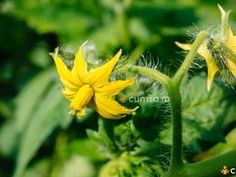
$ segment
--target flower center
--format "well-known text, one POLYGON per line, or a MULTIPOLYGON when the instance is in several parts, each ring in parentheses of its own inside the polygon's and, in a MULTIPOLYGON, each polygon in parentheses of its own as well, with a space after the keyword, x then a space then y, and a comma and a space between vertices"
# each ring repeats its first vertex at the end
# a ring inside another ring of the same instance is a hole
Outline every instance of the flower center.
POLYGON ((90 101, 92 98, 94 94, 94 91, 92 87, 90 86, 92 85, 87 84, 80 87, 80 88, 77 92, 70 105, 70 109, 74 111, 76 112, 74 113, 80 113, 81 111, 81 115, 83 114, 84 110, 84 109, 90 101))

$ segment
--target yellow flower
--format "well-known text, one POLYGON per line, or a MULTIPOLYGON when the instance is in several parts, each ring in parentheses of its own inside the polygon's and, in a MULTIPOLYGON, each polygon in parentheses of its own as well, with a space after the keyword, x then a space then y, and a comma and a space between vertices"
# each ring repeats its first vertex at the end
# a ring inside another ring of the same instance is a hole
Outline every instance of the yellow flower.
POLYGON ((132 109, 128 109, 122 106, 114 100, 114 96, 118 94, 122 90, 128 86, 132 85, 134 83, 134 79, 126 80, 121 80, 109 82, 109 77, 111 73, 116 65, 121 54, 121 50, 107 63, 97 68, 94 68, 89 71, 88 72, 87 63, 83 57, 82 50, 85 43, 79 48, 75 57, 74 64, 71 70, 67 68, 63 61, 60 57, 58 53, 58 48, 52 55, 55 62, 57 71, 61 81, 64 87, 63 90, 63 94, 70 102, 70 113, 76 114, 78 117, 85 115, 85 110, 87 105, 90 104, 99 114, 105 118, 117 119, 123 117, 128 114, 132 114, 138 108, 132 109))
MULTIPOLYGON (((227 76, 224 77, 230 77, 231 75, 236 78, 236 63, 235 58, 232 56, 234 52, 236 55, 236 36, 234 36, 232 31, 231 28, 228 23, 228 19, 230 11, 226 12, 224 10, 219 4, 218 7, 219 7, 221 14, 221 22, 222 24, 220 33, 212 37, 211 37, 207 40, 200 46, 198 50, 198 54, 206 60, 206 62, 208 70, 208 81, 207 86, 208 90, 210 90, 213 80, 215 76, 218 72, 227 72, 227 76), (212 41, 210 40, 214 40, 215 44, 211 47, 215 50, 211 50, 210 47, 212 41), (228 54, 227 55, 225 50, 226 48, 230 50, 228 50, 232 55, 228 54), (218 49, 218 53, 214 53, 214 51, 217 51, 218 49)), ((191 48, 191 44, 184 44, 176 42, 177 46, 185 50, 190 50, 191 48)))

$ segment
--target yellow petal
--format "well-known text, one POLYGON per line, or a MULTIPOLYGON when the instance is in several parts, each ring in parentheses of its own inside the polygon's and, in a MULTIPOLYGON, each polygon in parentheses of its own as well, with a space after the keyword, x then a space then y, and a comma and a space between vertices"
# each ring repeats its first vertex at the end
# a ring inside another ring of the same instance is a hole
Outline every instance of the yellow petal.
POLYGON ((77 118, 78 117, 84 116, 86 111, 84 110, 86 109, 82 108, 76 113, 77 118))
POLYGON ((73 90, 79 89, 78 88, 78 86, 82 83, 76 82, 75 83, 72 77, 71 73, 67 67, 64 63, 62 59, 59 57, 58 52, 58 47, 53 55, 52 53, 52 56, 54 60, 58 74, 60 78, 60 79, 65 87, 67 87, 73 90))
MULTIPOLYGON (((213 57, 212 56, 207 48, 207 42, 205 42, 199 47, 198 52, 198 54, 202 56, 206 61, 208 72, 207 88, 209 92, 210 89, 214 78, 219 69, 218 68, 214 61, 213 57)), ((176 45, 185 50, 190 50, 191 48, 191 44, 184 44, 176 42, 176 45)))
POLYGON ((76 113, 81 112, 82 108, 83 109, 85 108, 92 98, 94 94, 94 92, 90 85, 85 85, 80 88, 71 102, 70 107, 70 109, 76 112, 76 113))
POLYGON ((119 58, 121 55, 121 49, 110 61, 103 65, 97 68, 90 71, 89 76, 89 83, 94 86, 94 88, 103 86, 103 85, 109 81, 109 77, 112 71, 117 63, 119 58))
POLYGON ((233 36, 233 34, 229 24, 228 25, 228 20, 230 12, 230 11, 225 12, 223 8, 218 4, 219 9, 221 13, 221 17, 222 31, 224 35, 225 35, 227 40, 232 36, 233 36))
POLYGON ((72 72, 73 78, 78 80, 84 83, 86 83, 88 75, 87 67, 87 63, 83 57, 83 55, 82 51, 84 46, 87 42, 86 42, 82 44, 77 52, 74 62, 74 67, 73 65, 72 72))
POLYGON ((105 118, 114 119, 119 119, 124 117, 125 115, 134 113, 137 108, 133 109, 128 109, 122 106, 110 97, 104 96, 99 94, 95 94, 94 100, 95 104, 94 106, 96 110, 99 114, 105 118))
POLYGON ((218 71, 219 70, 212 57, 208 57, 210 58, 206 58, 206 60, 208 71, 208 75, 207 86, 207 90, 209 91, 211 87, 213 80, 215 76, 218 71))
POLYGON ((69 114, 74 115, 75 115, 79 118, 85 115, 86 111, 85 108, 81 108, 81 109, 76 111, 72 110, 69 112, 69 114))
POLYGON ((133 84, 135 80, 133 79, 129 79, 131 80, 122 80, 110 82, 105 85, 102 87, 96 89, 95 92, 100 94, 103 95, 108 95, 112 96, 116 95, 122 90, 128 86, 132 85, 133 84))
POLYGON ((230 59, 226 59, 227 62, 230 70, 234 76, 235 78, 236 76, 236 62, 230 59))
MULTIPOLYGON (((211 57, 211 55, 208 49, 207 48, 207 43, 206 41, 199 47, 198 52, 199 56, 200 55, 205 59, 211 57)), ((192 46, 192 44, 185 44, 177 42, 176 41, 176 45, 184 50, 190 50, 192 46)))
POLYGON ((233 50, 231 51, 234 52, 236 55, 236 36, 233 36, 233 34, 231 30, 231 34, 230 34, 228 39, 225 43, 229 49, 233 50))
MULTIPOLYGON (((77 92, 77 91, 69 89, 66 87, 65 87, 62 92, 65 98, 66 98, 71 101, 72 101, 72 100, 75 96, 77 92)), ((79 88, 78 89, 79 91, 79 88)))
POLYGON ((184 44, 179 42, 175 42, 176 45, 184 50, 190 50, 191 48, 192 44, 184 44))
POLYGON ((207 42, 206 41, 199 47, 198 51, 199 55, 200 55, 205 59, 207 60, 208 58, 212 58, 212 56, 207 47, 207 42))
POLYGON ((223 24, 226 14, 223 8, 218 4, 218 7, 221 13, 221 21, 223 24))

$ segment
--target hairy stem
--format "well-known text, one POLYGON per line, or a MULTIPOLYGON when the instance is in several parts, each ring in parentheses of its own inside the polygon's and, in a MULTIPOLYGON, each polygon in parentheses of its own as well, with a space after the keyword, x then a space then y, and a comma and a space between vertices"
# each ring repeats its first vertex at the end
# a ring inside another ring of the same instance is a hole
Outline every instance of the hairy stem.
POLYGON ((172 117, 172 141, 171 160, 170 169, 172 170, 178 168, 178 169, 182 167, 183 165, 183 157, 182 138, 182 115, 181 100, 180 89, 178 83, 174 82, 174 80, 172 80, 171 84, 167 87, 167 91, 170 98, 171 109, 172 117))
POLYGON ((171 173, 179 170, 183 168, 184 164, 183 160, 182 129, 182 108, 181 104, 180 85, 183 78, 190 66, 200 46, 206 38, 208 33, 204 32, 200 32, 192 46, 184 61, 180 67, 175 75, 168 84, 166 88, 169 96, 170 98, 171 109, 172 115, 172 141, 171 160, 169 172, 171 173))
POLYGON ((182 129, 182 109, 181 104, 180 85, 182 80, 184 76, 187 72, 194 58, 197 53, 199 48, 204 41, 207 37, 207 32, 200 32, 192 46, 184 61, 177 72, 172 79, 164 74, 154 69, 136 66, 126 66, 125 69, 127 70, 129 69, 143 75, 158 81, 165 87, 167 91, 170 98, 171 110, 172 114, 173 132, 171 156, 171 161, 169 170, 163 177, 196 177, 208 177, 213 176, 215 177, 220 176, 220 169, 225 165, 233 166, 232 165, 236 166, 235 155, 236 157, 236 150, 231 151, 229 152, 215 157, 204 161, 192 164, 184 164, 183 158, 182 129))
POLYGON ((169 77, 162 73, 154 69, 150 68, 143 67, 139 66, 128 66, 130 70, 137 72, 140 74, 148 77, 158 81, 164 86, 167 87, 169 85, 170 79, 169 77))
POLYGON ((115 11, 117 16, 118 26, 117 26, 119 30, 120 39, 121 39, 123 44, 124 44, 126 48, 129 48, 131 44, 130 43, 131 39, 130 41, 130 34, 128 26, 128 21, 126 13, 126 9, 127 10, 124 3, 118 2, 116 4, 115 2, 114 8, 115 6, 115 11))
POLYGON ((203 31, 199 33, 196 39, 192 45, 191 49, 184 60, 184 61, 178 70, 173 78, 175 81, 180 83, 182 80, 184 76, 188 70, 190 66, 191 65, 193 60, 197 53, 200 46, 207 37, 207 32, 203 31))
POLYGON ((197 163, 186 165, 187 173, 187 177, 193 176, 200 177, 218 177, 223 176, 220 172, 220 170, 224 167, 222 166, 226 166, 229 168, 234 168, 236 167, 236 163, 235 159, 236 155, 236 150, 232 150, 228 152, 211 158, 207 160, 202 161, 197 163))

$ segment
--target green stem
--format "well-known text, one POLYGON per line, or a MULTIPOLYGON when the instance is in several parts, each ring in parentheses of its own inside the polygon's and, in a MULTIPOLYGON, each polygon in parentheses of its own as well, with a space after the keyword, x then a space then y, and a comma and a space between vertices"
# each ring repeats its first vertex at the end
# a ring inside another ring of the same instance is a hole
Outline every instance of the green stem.
POLYGON ((129 57, 124 58, 123 63, 121 61, 121 65, 123 66, 119 67, 115 67, 117 68, 113 71, 113 75, 114 73, 118 73, 127 72, 125 71, 129 70, 130 66, 129 68, 130 65, 135 65, 139 59, 139 56, 144 52, 145 48, 143 45, 140 45, 138 46, 133 50, 129 56, 129 57))
POLYGON ((171 81, 169 77, 162 73, 154 69, 150 68, 143 67, 139 66, 126 66, 131 70, 137 72, 138 72, 138 73, 153 79, 159 81, 162 85, 166 87, 168 86, 170 81, 171 81))
POLYGON ((128 59, 129 64, 131 64, 135 65, 140 58, 141 54, 144 52, 145 48, 145 46, 144 45, 140 45, 136 47, 131 53, 128 58, 128 59))
POLYGON ((116 2, 114 5, 116 14, 117 16, 118 26, 117 26, 119 30, 118 30, 120 37, 121 41, 122 39, 121 43, 123 43, 126 48, 129 48, 131 44, 130 43, 131 39, 130 41, 130 34, 128 24, 128 20, 126 15, 126 11, 128 7, 125 7, 125 4, 121 2, 116 2))
POLYGON ((228 152, 211 158, 203 161, 191 164, 185 164, 182 168, 169 171, 161 177, 220 177, 224 176, 220 173, 220 170, 224 167, 222 166, 227 166, 229 169, 234 168, 236 167, 236 163, 235 158, 236 154, 236 150, 232 150, 228 152))
POLYGON ((182 113, 181 100, 180 89, 178 83, 174 82, 174 80, 172 80, 171 84, 167 87, 167 91, 170 99, 171 108, 172 118, 172 144, 171 159, 170 170, 179 169, 183 166, 183 157, 182 138, 182 113))
POLYGON ((186 57, 183 63, 177 72, 175 76, 171 79, 167 76, 160 72, 154 69, 136 66, 130 66, 131 71, 132 70, 137 71, 141 74, 153 79, 158 80, 162 85, 166 87, 170 100, 172 116, 173 130, 172 146, 171 157, 171 162, 170 171, 176 171, 176 169, 181 169, 184 163, 183 164, 182 131, 182 115, 181 101, 180 88, 180 84, 183 78, 191 64, 194 58, 197 53, 198 49, 203 42, 206 38, 208 33, 204 32, 200 32, 192 46, 190 51, 186 57))
POLYGON ((188 70, 200 46, 206 38, 208 33, 204 32, 200 32, 192 46, 191 49, 180 67, 175 75, 168 84, 166 88, 170 99, 172 118, 172 142, 171 159, 169 173, 177 173, 175 172, 183 168, 184 164, 183 159, 182 130, 182 108, 181 104, 180 85, 182 80, 184 76, 188 70))
POLYGON ((188 70, 190 66, 191 65, 193 60, 197 53, 200 46, 207 37, 207 32, 203 31, 199 33, 196 39, 192 45, 191 48, 184 61, 173 78, 175 81, 180 83, 182 80, 184 76, 188 70))
POLYGON ((197 163, 186 165, 186 177, 193 177, 191 176, 200 177, 220 177, 224 176, 220 173, 220 170, 224 167, 222 166, 226 166, 229 168, 235 168, 236 166, 236 159, 235 161, 236 154, 236 150, 233 150, 228 152, 217 156, 197 163))
POLYGON ((52 165, 51 172, 49 176, 52 177, 56 177, 60 175, 63 164, 63 163, 66 159, 65 149, 67 144, 68 138, 65 132, 61 132, 57 138, 56 141, 55 149, 54 153, 55 152, 52 158, 52 165))

